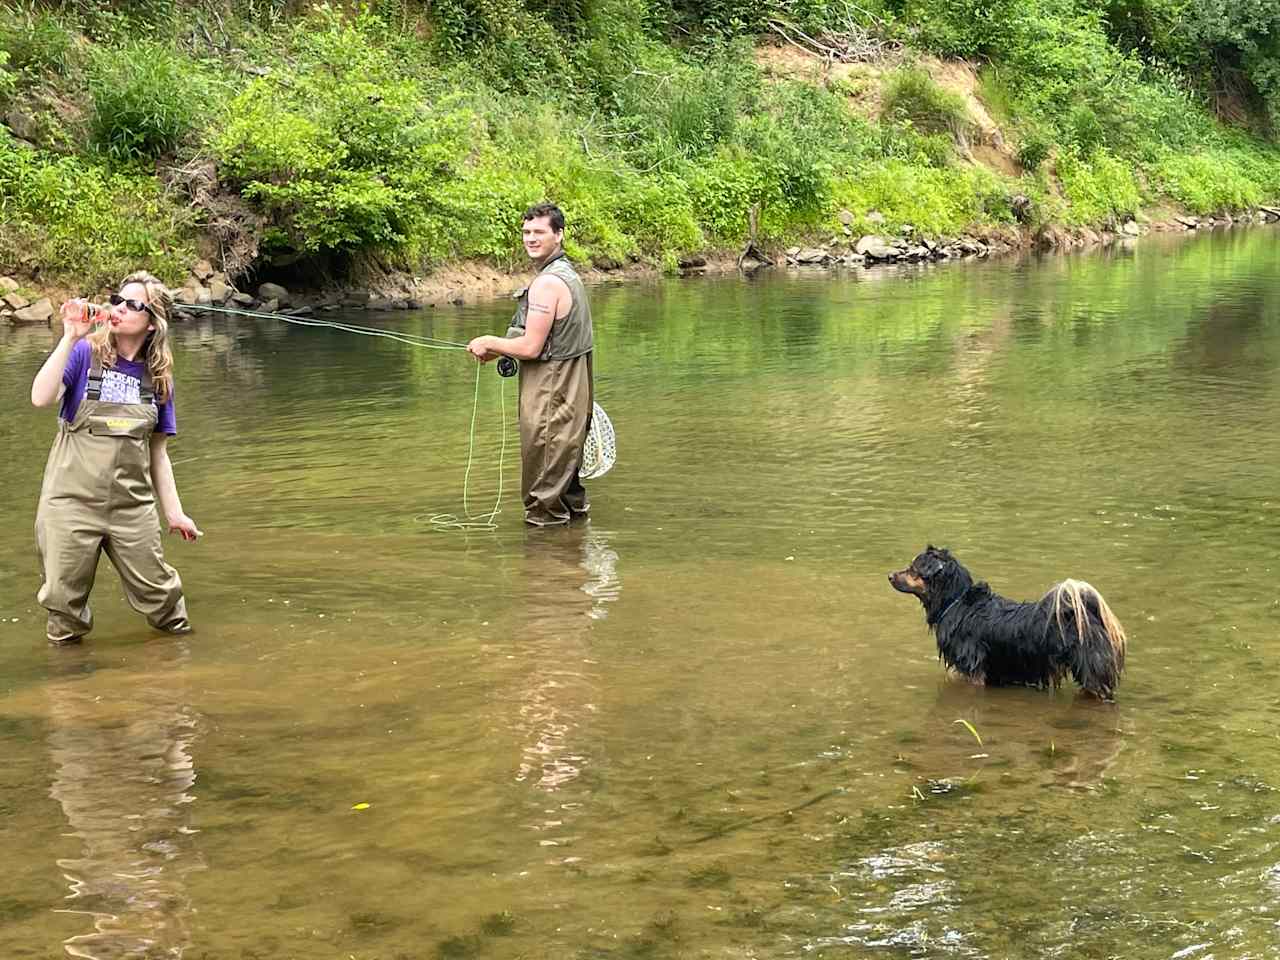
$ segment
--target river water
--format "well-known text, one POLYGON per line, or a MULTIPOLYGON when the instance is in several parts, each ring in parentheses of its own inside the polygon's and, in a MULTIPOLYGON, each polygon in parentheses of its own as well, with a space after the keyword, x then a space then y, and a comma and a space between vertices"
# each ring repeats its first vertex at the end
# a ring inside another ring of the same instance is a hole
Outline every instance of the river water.
MULTIPOLYGON (((513 385, 456 354, 334 331, 223 317, 184 322, 176 332, 179 436, 170 447, 184 503, 207 534, 197 545, 168 540, 168 557, 182 572, 197 633, 181 640, 152 634, 127 607, 105 561, 94 593, 98 627, 80 649, 46 647, 30 525, 55 415, 28 406, 28 384, 51 342, 45 331, 11 330, 0 353, 0 478, 7 493, 0 542, 0 806, 4 827, 0 947, 2 958, 524 958, 1280 958, 1280 240, 1262 229, 1143 242, 1107 253, 883 271, 661 282, 595 289, 598 396, 618 429, 619 464, 593 486, 592 521, 569 530, 525 530, 520 521, 513 385), (1101 590, 1130 633, 1128 669, 1113 705, 1058 691, 977 688, 943 673, 917 601, 893 591, 884 577, 929 543, 945 546, 1003 595, 1030 600, 1064 577, 1085 578, 1101 590), (492 509, 502 462, 502 508, 494 531, 436 530, 430 514, 492 509), (464 489, 473 412, 476 450, 464 489)), ((508 307, 501 303, 359 322, 455 340, 503 329, 508 307)))

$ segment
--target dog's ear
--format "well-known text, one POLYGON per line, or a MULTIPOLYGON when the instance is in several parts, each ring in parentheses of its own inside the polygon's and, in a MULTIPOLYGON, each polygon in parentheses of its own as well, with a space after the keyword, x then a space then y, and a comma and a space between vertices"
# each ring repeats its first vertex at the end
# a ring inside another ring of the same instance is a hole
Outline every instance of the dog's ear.
POLYGON ((914 568, 919 575, 926 579, 938 573, 944 567, 944 560, 931 545, 924 553, 917 557, 913 564, 914 568))

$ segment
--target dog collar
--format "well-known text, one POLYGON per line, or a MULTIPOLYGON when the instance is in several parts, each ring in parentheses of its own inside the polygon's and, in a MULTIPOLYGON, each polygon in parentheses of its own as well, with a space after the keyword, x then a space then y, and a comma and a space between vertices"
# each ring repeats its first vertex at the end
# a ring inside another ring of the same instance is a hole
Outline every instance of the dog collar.
POLYGON ((954 607, 965 595, 966 590, 952 600, 943 610, 936 619, 933 621, 935 625, 939 624, 952 607, 954 607))

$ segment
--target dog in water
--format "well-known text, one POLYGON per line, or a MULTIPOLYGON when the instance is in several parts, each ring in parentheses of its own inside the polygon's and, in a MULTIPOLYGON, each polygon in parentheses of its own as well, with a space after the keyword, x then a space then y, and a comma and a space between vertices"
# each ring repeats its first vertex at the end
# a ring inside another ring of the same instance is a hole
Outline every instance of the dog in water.
POLYGON ((1107 701, 1113 698, 1124 664, 1127 634, 1099 592, 1086 582, 1068 579, 1056 585, 1037 602, 1014 602, 993 592, 985 582, 975 583, 969 571, 947 550, 929 546, 906 568, 888 575, 894 589, 920 598, 929 628, 935 633, 940 658, 945 664, 975 682, 991 685, 1020 685, 1057 688, 1068 673, 1087 692, 1107 701))

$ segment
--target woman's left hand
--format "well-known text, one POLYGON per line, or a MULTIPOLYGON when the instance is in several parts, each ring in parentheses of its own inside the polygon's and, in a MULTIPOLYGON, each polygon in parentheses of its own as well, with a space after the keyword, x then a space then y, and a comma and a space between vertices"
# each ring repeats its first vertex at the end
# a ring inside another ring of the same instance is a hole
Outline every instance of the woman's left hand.
POLYGON ((169 531, 179 533, 186 541, 194 541, 203 535, 191 518, 184 514, 169 519, 169 531))

